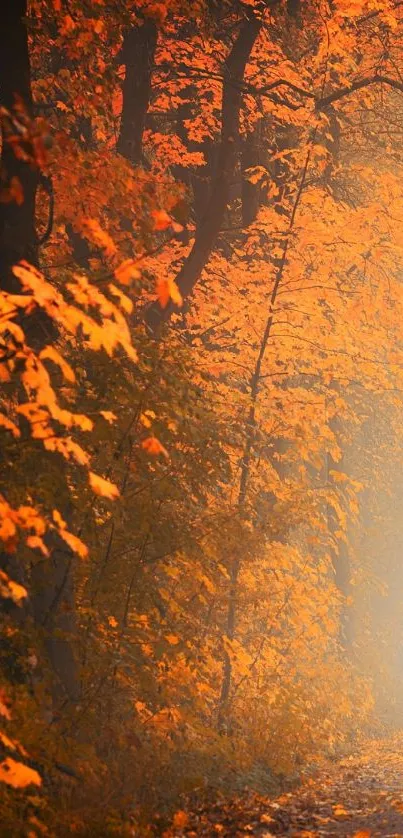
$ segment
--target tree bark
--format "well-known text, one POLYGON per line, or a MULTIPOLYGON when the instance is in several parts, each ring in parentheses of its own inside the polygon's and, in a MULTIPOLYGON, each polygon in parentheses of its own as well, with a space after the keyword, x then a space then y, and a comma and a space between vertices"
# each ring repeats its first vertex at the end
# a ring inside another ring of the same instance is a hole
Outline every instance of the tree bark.
MULTIPOLYGON (((1 157, 0 188, 4 194, 15 177, 22 187, 24 200, 20 204, 15 201, 0 201, 0 265, 1 277, 0 282, 3 289, 18 293, 20 286, 12 271, 12 266, 23 258, 37 265, 37 242, 35 228, 35 200, 38 181, 38 173, 36 167, 18 158, 12 145, 8 140, 8 133, 5 127, 10 120, 3 118, 3 139, 1 157)), ((32 96, 30 78, 30 65, 27 34, 24 19, 27 13, 27 0, 6 0, 1 15, 0 38, 0 104, 18 120, 18 102, 23 104, 27 117, 32 117, 32 96)))
POLYGON ((125 35, 122 50, 122 60, 126 68, 123 86, 123 102, 119 136, 117 143, 117 151, 134 165, 141 163, 142 157, 144 127, 151 94, 151 78, 157 39, 157 27, 154 21, 150 19, 146 19, 141 26, 137 25, 128 30, 125 35))
MULTIPOLYGON (((27 12, 27 0, 8 0, 2 8, 0 32, 0 104, 10 113, 4 117, 0 170, 0 190, 6 195, 13 178, 17 178, 23 192, 22 203, 8 200, 0 202, 0 288, 20 294, 21 288, 11 269, 19 260, 24 259, 38 266, 38 244, 35 226, 35 202, 40 170, 33 159, 28 163, 17 156, 9 137, 17 132, 19 123, 28 127, 32 114, 32 98, 30 64, 27 29, 25 19, 27 12)), ((43 631, 48 600, 54 599, 54 590, 59 590, 50 625, 46 627, 44 645, 52 668, 64 690, 71 697, 78 697, 79 681, 71 640, 75 633, 75 610, 73 582, 70 572, 71 554, 52 542, 52 558, 47 560, 46 571, 40 573, 34 568, 29 581, 32 611, 36 623, 43 631)), ((51 321, 39 309, 23 321, 23 327, 28 344, 37 350, 55 339, 55 330, 51 321)), ((0 557, 2 563, 14 577, 27 583, 24 564, 17 555, 10 565, 10 557, 0 557)), ((22 135, 21 143, 26 143, 26 151, 32 156, 29 140, 22 135)))
MULTIPOLYGON (((193 291, 208 260, 222 225, 230 195, 230 188, 234 175, 237 158, 240 112, 242 97, 241 84, 247 63, 262 25, 260 21, 252 15, 243 22, 225 65, 222 101, 221 139, 217 163, 217 170, 204 216, 197 230, 193 247, 176 278, 176 284, 183 298, 187 298, 193 291)), ((145 311, 145 321, 151 333, 157 333, 161 325, 170 318, 176 307, 172 302, 163 309, 157 299, 145 311)))

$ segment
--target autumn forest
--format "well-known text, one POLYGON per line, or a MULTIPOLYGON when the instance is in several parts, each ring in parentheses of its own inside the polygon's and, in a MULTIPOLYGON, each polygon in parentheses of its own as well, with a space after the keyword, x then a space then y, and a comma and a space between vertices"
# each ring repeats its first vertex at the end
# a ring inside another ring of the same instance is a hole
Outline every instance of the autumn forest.
POLYGON ((2 0, 0 18, 0 837, 131 836, 403 835, 403 10, 398 0, 2 0))

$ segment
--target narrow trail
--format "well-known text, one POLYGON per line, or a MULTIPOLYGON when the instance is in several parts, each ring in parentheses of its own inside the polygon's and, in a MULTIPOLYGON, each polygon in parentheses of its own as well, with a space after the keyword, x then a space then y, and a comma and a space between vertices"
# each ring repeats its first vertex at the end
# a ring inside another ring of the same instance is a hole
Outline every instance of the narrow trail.
POLYGON ((370 742, 357 754, 325 767, 316 779, 311 779, 295 791, 284 794, 274 800, 255 795, 237 799, 230 804, 223 801, 188 814, 177 813, 175 827, 167 832, 166 836, 236 836, 259 836, 263 838, 281 835, 297 838, 310 838, 314 836, 352 836, 359 838, 403 836, 403 735, 390 740, 370 742))

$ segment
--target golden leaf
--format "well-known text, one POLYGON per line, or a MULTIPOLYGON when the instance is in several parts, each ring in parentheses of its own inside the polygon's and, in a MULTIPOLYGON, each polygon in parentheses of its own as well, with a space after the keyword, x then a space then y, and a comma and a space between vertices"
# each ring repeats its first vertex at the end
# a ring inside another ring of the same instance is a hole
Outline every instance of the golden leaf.
POLYGON ((22 600, 27 597, 27 590, 23 586, 9 578, 7 574, 4 571, 0 570, 0 596, 13 600, 16 604, 20 605, 22 600))
POLYGON ((39 356, 42 360, 47 359, 53 361, 61 370, 65 379, 73 384, 75 381, 75 375, 73 370, 71 367, 54 347, 47 345, 40 352, 39 356))
POLYGON ((119 497, 120 493, 118 487, 113 483, 109 481, 90 471, 89 474, 89 479, 90 485, 94 492, 100 496, 107 498, 112 499, 119 497))
POLYGON ((42 781, 38 772, 24 764, 16 761, 8 756, 0 765, 0 781, 4 782, 9 785, 15 788, 23 788, 32 784, 37 785, 41 785, 42 781))
POLYGON ((33 535, 27 537, 26 542, 27 546, 33 549, 39 549, 47 558, 49 555, 49 551, 42 539, 39 536, 33 535))
POLYGON ((115 421, 117 420, 117 415, 110 411, 102 411, 101 409, 100 414, 105 420, 111 424, 115 421))
POLYGON ((78 537, 71 533, 67 529, 58 530, 60 537, 65 541, 72 551, 78 554, 80 558, 86 559, 88 555, 88 548, 78 537))

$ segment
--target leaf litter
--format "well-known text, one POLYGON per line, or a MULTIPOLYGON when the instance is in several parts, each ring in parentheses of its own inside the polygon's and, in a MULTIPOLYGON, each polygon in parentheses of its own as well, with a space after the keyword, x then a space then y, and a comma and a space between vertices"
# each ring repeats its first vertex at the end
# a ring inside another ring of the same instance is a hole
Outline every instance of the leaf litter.
POLYGON ((164 838, 211 836, 242 838, 253 836, 264 838, 281 835, 296 838, 310 838, 314 836, 349 836, 353 838, 403 838, 403 736, 396 736, 391 740, 371 741, 354 754, 339 761, 325 764, 316 777, 307 779, 298 789, 281 794, 275 799, 256 794, 249 794, 231 799, 223 798, 188 811, 181 810, 175 814, 171 827, 163 833, 164 838))

